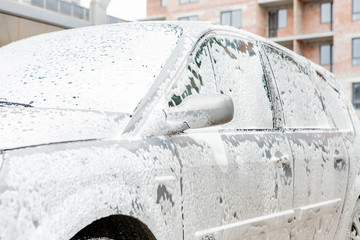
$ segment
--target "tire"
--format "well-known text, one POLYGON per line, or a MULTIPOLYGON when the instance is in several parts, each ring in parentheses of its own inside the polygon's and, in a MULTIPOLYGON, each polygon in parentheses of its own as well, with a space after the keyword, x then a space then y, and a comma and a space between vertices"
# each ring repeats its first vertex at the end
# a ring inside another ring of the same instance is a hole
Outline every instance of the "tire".
POLYGON ((136 219, 131 217, 123 216, 117 216, 117 217, 105 219, 101 219, 94 222, 77 233, 71 240, 89 240, 93 239, 112 240, 156 240, 154 236, 148 228, 142 223, 136 219))
POLYGON ((348 229, 347 235, 347 239, 350 240, 360 240, 360 199, 358 199, 354 207, 353 213, 352 214, 351 223, 348 229))

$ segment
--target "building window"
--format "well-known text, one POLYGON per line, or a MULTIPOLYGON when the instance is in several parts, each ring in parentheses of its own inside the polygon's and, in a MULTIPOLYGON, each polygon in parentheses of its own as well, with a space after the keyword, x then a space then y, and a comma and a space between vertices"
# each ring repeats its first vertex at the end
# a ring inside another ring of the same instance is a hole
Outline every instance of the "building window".
POLYGON ((190 16, 186 17, 183 17, 179 18, 179 21, 198 21, 198 16, 190 16))
POLYGON ((353 10, 352 17, 353 15, 353 20, 360 20, 360 0, 353 0, 353 10))
POLYGON ((283 28, 287 28, 287 9, 280 9, 282 10, 278 10, 278 27, 279 29, 283 28))
POLYGON ((194 2, 198 2, 200 0, 180 0, 180 3, 183 4, 194 2))
POLYGON ((360 109, 360 82, 356 83, 353 83, 353 106, 354 104, 355 109, 360 109))
POLYGON ((71 4, 67 2, 61 1, 60 2, 60 11, 62 14, 71 15, 71 4))
POLYGON ((44 7, 44 3, 43 0, 31 0, 31 4, 38 7, 44 7))
POLYGON ((333 12, 333 8, 332 3, 325 3, 321 4, 321 23, 332 23, 333 21, 333 16, 332 18, 333 12))
POLYGON ((330 65, 331 67, 331 71, 333 71, 333 45, 322 45, 320 48, 320 56, 321 60, 320 61, 321 65, 330 65))
POLYGON ((58 2, 55 0, 46 0, 46 9, 57 12, 58 2))
POLYGON ((360 65, 360 38, 354 38, 353 41, 352 45, 353 49, 352 59, 353 65, 360 65))
POLYGON ((360 65, 360 38, 354 38, 353 41, 353 65, 360 65))
POLYGON ((161 7, 167 7, 167 0, 161 0, 161 7))
POLYGON ((235 11, 230 11, 222 12, 221 15, 221 24, 226 25, 234 26, 235 27, 240 29, 241 27, 242 29, 242 11, 240 10, 233 10, 235 11))
POLYGON ((279 9, 281 10, 271 11, 269 13, 269 37, 276 37, 277 35, 277 31, 278 29, 287 28, 287 9, 279 9))

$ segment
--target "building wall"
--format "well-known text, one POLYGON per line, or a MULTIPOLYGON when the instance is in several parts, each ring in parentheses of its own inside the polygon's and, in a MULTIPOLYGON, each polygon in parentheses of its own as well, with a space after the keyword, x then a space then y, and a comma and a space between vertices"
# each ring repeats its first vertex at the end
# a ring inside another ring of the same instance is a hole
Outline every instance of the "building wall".
POLYGON ((320 64, 320 46, 317 44, 305 44, 303 48, 303 56, 307 58, 312 60, 314 63, 319 64, 320 64))
POLYGON ((303 33, 308 34, 314 33, 329 32, 331 31, 331 23, 321 23, 321 3, 317 2, 318 3, 314 3, 310 2, 312 3, 305 3, 304 6, 304 22, 303 33))
POLYGON ((221 12, 233 10, 242 10, 242 21, 243 29, 251 31, 261 36, 265 36, 266 29, 267 25, 264 25, 263 22, 267 21, 267 13, 258 5, 256 1, 240 0, 225 0, 221 1, 207 0, 201 0, 197 2, 181 4, 179 0, 173 1, 168 0, 166 8, 162 8, 160 4, 160 0, 148 0, 147 13, 148 16, 166 15, 166 20, 177 20, 182 17, 194 16, 196 15, 200 21, 210 21, 216 23, 221 23, 221 12))
POLYGON ((161 0, 147 0, 147 16, 165 15, 167 11, 167 8, 162 8, 161 5, 161 0))
POLYGON ((13 41, 15 41, 32 36, 40 34, 45 33, 56 31, 63 30, 64 28, 59 27, 34 21, 19 17, 10 15, 4 13, 0 13, 0 46, 5 45, 13 41))
MULTIPOLYGON (((341 80, 346 91, 351 100, 352 98, 352 82, 360 82, 360 65, 354 66, 352 64, 352 38, 360 38, 360 20, 356 21, 352 21, 352 0, 334 0, 334 72, 337 78, 341 80)), ((358 114, 360 117, 360 110, 358 110, 358 114)))

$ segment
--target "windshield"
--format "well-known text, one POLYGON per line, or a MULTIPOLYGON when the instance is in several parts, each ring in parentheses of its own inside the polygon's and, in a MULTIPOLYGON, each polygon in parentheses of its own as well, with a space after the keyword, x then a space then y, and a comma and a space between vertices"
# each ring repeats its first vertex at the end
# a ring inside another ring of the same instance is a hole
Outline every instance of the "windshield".
POLYGON ((175 47, 182 33, 181 28, 170 24, 141 23, 131 24, 118 24, 68 30, 34 37, 11 44, 0 49, 0 100, 17 103, 28 104, 36 107, 53 108, 85 109, 115 112, 132 112, 151 86, 175 47))

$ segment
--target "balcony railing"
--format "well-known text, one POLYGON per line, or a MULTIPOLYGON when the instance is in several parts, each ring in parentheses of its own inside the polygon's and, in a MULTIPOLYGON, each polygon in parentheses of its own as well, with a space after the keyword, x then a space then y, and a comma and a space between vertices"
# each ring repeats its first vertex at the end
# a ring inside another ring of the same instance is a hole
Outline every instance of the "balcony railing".
POLYGON ((85 20, 85 21, 89 21, 89 9, 80 6, 69 2, 58 0, 31 0, 30 3, 34 6, 43 8, 66 15, 74 17, 85 20))
POLYGON ((261 6, 266 7, 264 8, 277 7, 287 5, 291 5, 293 2, 293 0, 258 0, 258 4, 261 6))

